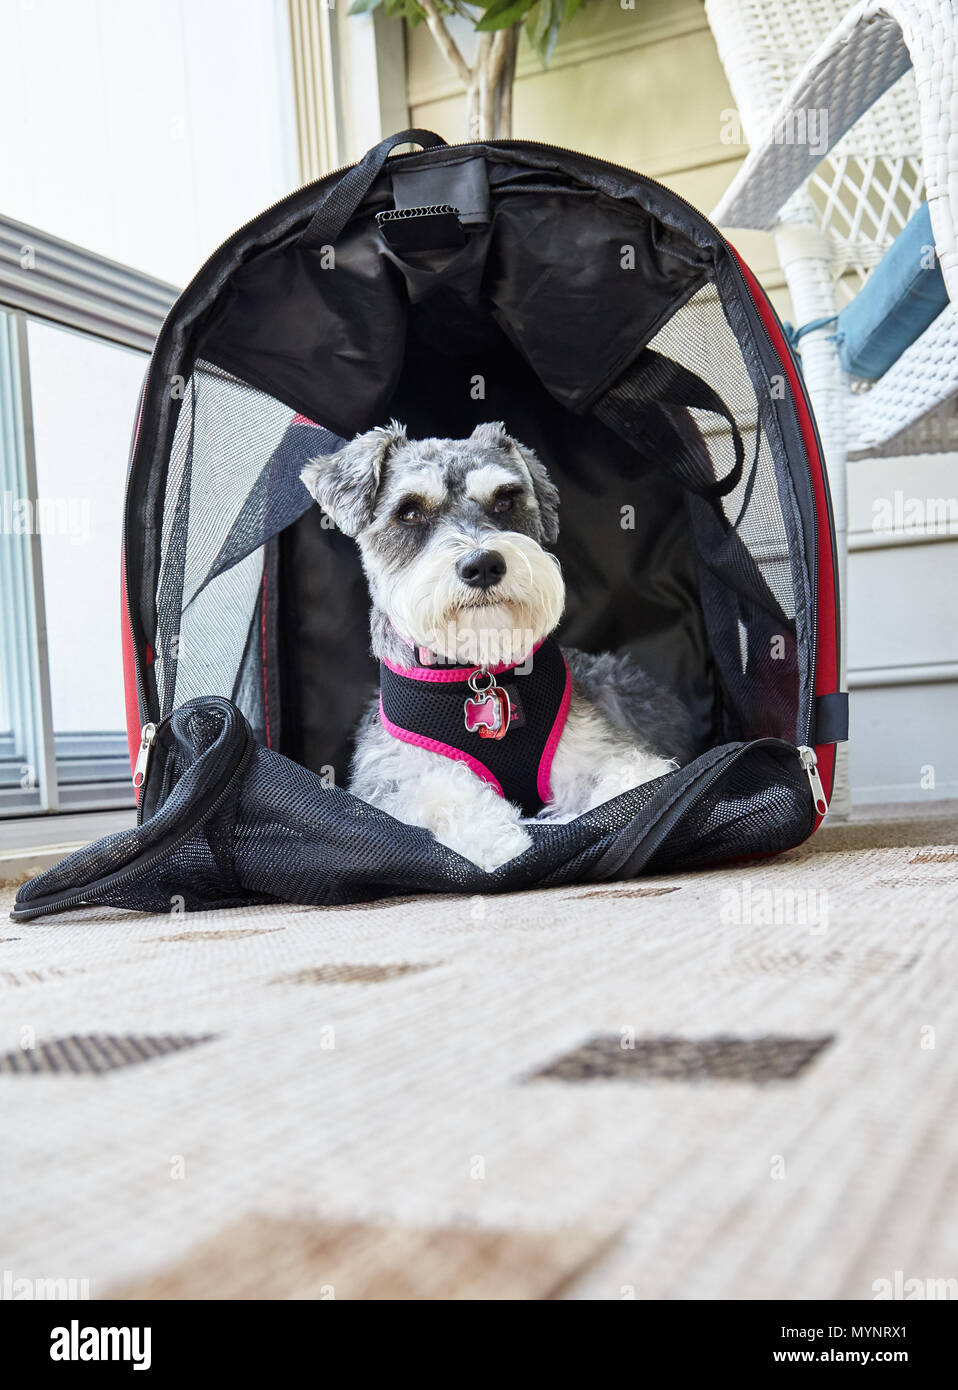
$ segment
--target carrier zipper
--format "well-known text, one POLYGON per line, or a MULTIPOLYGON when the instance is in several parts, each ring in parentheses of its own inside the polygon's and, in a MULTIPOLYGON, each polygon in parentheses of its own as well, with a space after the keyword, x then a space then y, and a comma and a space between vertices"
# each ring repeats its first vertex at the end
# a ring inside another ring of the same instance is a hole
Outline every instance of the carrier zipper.
MULTIPOLYGON (((462 141, 435 148, 452 151, 475 147, 540 150, 567 158, 570 154, 581 163, 620 172, 646 186, 660 191, 689 211, 694 219, 714 233, 728 252, 733 271, 754 311, 754 320, 772 351, 781 359, 783 349, 773 342, 759 312, 755 297, 738 263, 734 250, 723 235, 697 207, 658 181, 626 166, 538 141, 493 139, 484 141, 462 141)), ((175 305, 201 281, 211 260, 259 221, 303 195, 305 190, 314 191, 352 169, 356 164, 347 164, 327 173, 269 205, 235 231, 219 245, 177 297, 157 335, 158 344, 175 305)), ((141 710, 150 713, 140 647, 133 622, 127 541, 131 490, 128 483, 122 531, 128 619, 131 629, 134 667, 141 710)), ((818 557, 818 519, 813 498, 816 519, 812 547, 815 570, 811 599, 811 672, 815 671, 817 663, 818 623, 817 583, 818 557)), ((143 381, 140 426, 146 406, 156 348, 155 344, 143 381)), ((806 740, 813 735, 815 689, 810 694, 804 732, 806 740)), ((799 424, 798 442, 810 478, 811 472, 809 455, 799 424)), ((389 156, 388 164, 416 157, 424 152, 417 150, 389 156)), ((783 345, 794 363, 796 358, 782 332, 783 345)), ((807 395, 799 369, 798 379, 807 403, 807 395)), ((134 445, 130 466, 129 481, 133 478, 134 445)), ((825 491, 830 513, 831 506, 826 476, 825 491)), ((840 671, 840 651, 837 664, 840 671)), ((836 645, 839 639, 836 628, 836 645)))
POLYGON ((139 734, 139 751, 136 755, 136 762, 133 768, 133 787, 136 793, 136 825, 143 826, 143 804, 146 798, 146 780, 149 776, 153 761, 153 749, 160 734, 161 728, 166 728, 172 716, 168 715, 155 724, 143 724, 139 734))
POLYGON ((137 808, 136 825, 142 825, 147 781, 152 764, 152 755, 160 733, 172 722, 172 714, 156 722, 149 722, 141 729, 141 742, 133 772, 133 785, 137 792, 137 808), (141 781, 137 781, 138 774, 142 774, 141 781))
POLYGON ((152 764, 152 755, 160 730, 165 728, 171 721, 171 715, 156 723, 149 722, 141 729, 141 742, 133 772, 133 786, 137 793, 137 806, 136 823, 139 827, 143 822, 147 778, 152 764))
POLYGON ((817 767, 817 756, 814 749, 807 745, 801 745, 797 750, 804 769, 808 778, 816 811, 820 817, 824 817, 828 810, 828 803, 817 767))
POLYGON ((157 734, 157 725, 151 722, 144 725, 141 731, 141 742, 132 777, 133 787, 139 791, 144 786, 153 745, 157 734))

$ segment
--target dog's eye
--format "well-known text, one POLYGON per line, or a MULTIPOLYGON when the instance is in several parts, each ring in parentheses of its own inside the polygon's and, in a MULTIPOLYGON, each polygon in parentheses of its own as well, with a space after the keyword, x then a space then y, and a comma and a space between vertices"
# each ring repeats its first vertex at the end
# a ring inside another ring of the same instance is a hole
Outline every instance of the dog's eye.
POLYGON ((403 504, 397 514, 397 518, 400 523, 409 526, 415 526, 424 523, 426 519, 426 514, 423 508, 419 504, 413 503, 403 504))
POLYGON ((494 498, 491 509, 494 514, 506 514, 514 509, 516 498, 516 494, 512 492, 507 493, 500 493, 494 498))

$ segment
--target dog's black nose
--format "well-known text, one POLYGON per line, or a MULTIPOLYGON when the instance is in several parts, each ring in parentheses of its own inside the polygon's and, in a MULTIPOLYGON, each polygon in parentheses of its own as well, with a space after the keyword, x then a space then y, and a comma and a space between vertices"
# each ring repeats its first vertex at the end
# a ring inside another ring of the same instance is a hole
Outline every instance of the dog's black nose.
POLYGON ((457 566, 457 573, 462 582, 468 586, 486 590, 499 584, 505 575, 507 567, 503 557, 498 551, 476 551, 462 559, 457 566))

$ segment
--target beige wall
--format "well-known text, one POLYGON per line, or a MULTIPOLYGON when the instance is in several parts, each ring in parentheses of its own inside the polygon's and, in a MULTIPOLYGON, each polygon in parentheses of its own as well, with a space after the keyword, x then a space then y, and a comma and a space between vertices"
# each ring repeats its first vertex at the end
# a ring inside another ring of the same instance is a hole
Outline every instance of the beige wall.
MULTIPOLYGON (((544 72, 523 38, 515 90, 514 136, 579 149, 635 169, 662 182, 708 214, 734 174, 745 150, 721 142, 722 112, 734 106, 700 0, 636 0, 636 9, 623 9, 618 0, 590 0, 562 34, 549 69, 544 72)), ((457 84, 424 25, 407 35, 409 105, 413 125, 433 129, 452 142, 465 139, 464 102, 457 84)), ((770 237, 742 231, 732 238, 771 294, 780 313, 787 314, 787 294, 770 237)), ((464 50, 473 38, 464 24, 455 30, 464 50)))

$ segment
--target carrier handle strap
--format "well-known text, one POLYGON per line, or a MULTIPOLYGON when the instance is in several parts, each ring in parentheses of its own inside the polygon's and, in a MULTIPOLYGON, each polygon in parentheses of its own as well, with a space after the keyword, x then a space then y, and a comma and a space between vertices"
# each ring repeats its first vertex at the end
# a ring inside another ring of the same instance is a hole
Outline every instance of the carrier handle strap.
POLYGON ((647 347, 640 355, 636 365, 641 369, 633 374, 629 383, 629 395, 636 403, 659 407, 669 416, 676 410, 699 409, 721 416, 730 426, 734 452, 734 465, 724 477, 709 483, 702 482, 701 456, 678 431, 678 447, 672 466, 686 487, 709 501, 715 501, 731 492, 741 480, 744 467, 744 445, 740 431, 732 413, 721 397, 707 382, 672 359, 647 347))
POLYGON ((406 143, 418 144, 425 149, 447 147, 447 142, 435 133, 424 129, 412 128, 389 136, 368 151, 364 157, 341 177, 323 199, 299 240, 299 245, 307 248, 328 245, 334 243, 367 194, 383 167, 392 149, 406 143))

